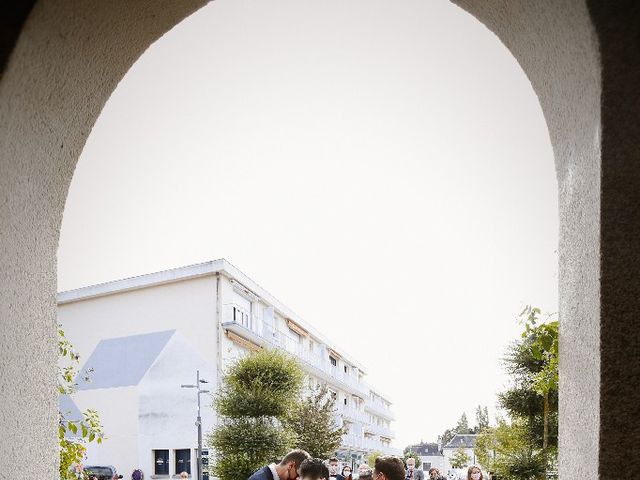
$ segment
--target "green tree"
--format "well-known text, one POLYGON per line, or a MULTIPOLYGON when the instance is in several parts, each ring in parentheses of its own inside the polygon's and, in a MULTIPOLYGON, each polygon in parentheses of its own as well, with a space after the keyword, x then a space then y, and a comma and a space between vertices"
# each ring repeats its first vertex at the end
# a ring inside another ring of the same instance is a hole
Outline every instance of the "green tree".
POLYGON ((546 466, 540 449, 533 445, 529 437, 529 428, 523 420, 517 420, 509 424, 501 419, 496 427, 483 430, 476 439, 474 451, 479 463, 488 469, 500 473, 500 477, 506 480, 532 480, 544 477, 546 466))
POLYGON ((375 460, 379 457, 380 457, 384 455, 382 452, 378 451, 374 451, 367 456, 367 464, 373 469, 375 465, 375 460))
POLYGON ((460 444, 460 446, 454 453, 451 457, 450 462, 452 468, 457 469, 466 467, 470 464, 471 460, 466 451, 464 446, 460 444))
POLYGON ((476 426, 473 433, 478 433, 485 429, 489 427, 489 419, 488 408, 478 405, 476 408, 476 426))
POLYGON ((420 468, 420 467, 422 463, 421 457, 411 449, 404 453, 403 459, 406 466, 407 460, 412 457, 415 461, 415 467, 416 469, 420 468))
POLYGON ((558 321, 549 317, 545 323, 540 320, 541 312, 538 308, 528 306, 520 313, 524 327, 521 337, 508 348, 505 365, 511 378, 512 387, 498 395, 500 406, 508 413, 508 420, 499 420, 496 427, 490 427, 481 431, 476 441, 475 454, 482 465, 495 471, 507 480, 515 480, 544 479, 547 470, 555 468, 557 453, 558 372, 558 321))
POLYGON ((471 434, 472 430, 469 426, 468 419, 466 413, 463 412, 455 428, 455 432, 458 434, 471 434))
MULTIPOLYGON (((68 412, 59 411, 58 435, 60 460, 59 465, 59 475, 61 480, 77 480, 76 475, 72 468, 74 464, 81 463, 85 453, 87 443, 96 442, 100 445, 105 437, 98 413, 94 410, 88 409, 82 413, 82 418, 73 419, 68 417, 68 412)), ((60 325, 57 332, 58 336, 58 395, 72 395, 77 389, 76 379, 80 357, 74 349, 72 344, 66 337, 63 329, 60 325)), ((91 372, 84 372, 85 379, 89 379, 91 372)))
POLYGON ((292 408, 286 419, 286 424, 297 436, 296 447, 307 451, 312 457, 321 458, 328 458, 334 455, 342 443, 342 438, 347 429, 336 425, 335 420, 336 410, 335 406, 336 400, 329 393, 327 386, 323 384, 312 390, 310 394, 301 400, 296 407, 292 408))
POLYGON ((532 355, 540 364, 539 369, 533 374, 532 383, 534 391, 543 397, 543 442, 542 449, 544 458, 548 457, 549 443, 549 426, 551 414, 551 402, 550 397, 552 393, 557 393, 559 377, 558 371, 559 353, 559 324, 557 320, 538 325, 540 310, 529 306, 523 312, 526 316, 525 331, 521 334, 525 344, 530 350, 532 355))
POLYGON ((438 440, 441 444, 443 446, 447 444, 454 438, 457 433, 456 429, 454 428, 450 428, 452 429, 447 429, 443 434, 438 437, 438 440))
POLYGON ((443 434, 438 437, 438 440, 443 446, 447 444, 454 438, 456 434, 469 434, 474 433, 474 430, 469 427, 468 420, 466 413, 463 412, 455 427, 446 430, 443 434))
POLYGON ((213 473, 222 480, 245 480, 258 468, 282 457, 295 443, 296 435, 286 424, 286 418, 291 410, 297 408, 304 374, 298 363, 291 357, 277 350, 262 350, 244 357, 231 365, 215 398, 215 406, 219 419, 219 424, 208 437, 208 444, 213 448, 215 455, 213 473))
POLYGON ((541 310, 528 305, 521 313, 524 325, 520 340, 513 345, 506 358, 507 368, 514 381, 514 387, 500 395, 500 402, 512 418, 525 420, 529 431, 529 435, 534 445, 541 449, 542 456, 547 463, 554 463, 557 452, 558 371, 558 338, 559 324, 557 320, 540 321, 541 310))

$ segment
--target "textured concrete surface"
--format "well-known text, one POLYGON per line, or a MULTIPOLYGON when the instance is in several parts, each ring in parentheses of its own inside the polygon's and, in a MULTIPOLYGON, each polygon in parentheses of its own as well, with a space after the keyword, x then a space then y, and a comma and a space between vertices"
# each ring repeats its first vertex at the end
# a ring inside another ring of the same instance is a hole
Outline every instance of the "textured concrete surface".
POLYGON ((606 2, 590 0, 589 7, 598 35, 603 66, 602 85, 602 125, 601 252, 601 341, 600 404, 601 410, 599 459, 601 476, 610 475, 612 479, 626 472, 640 471, 640 455, 632 445, 640 445, 640 395, 638 388, 640 381, 640 231, 640 149, 637 144, 640 137, 640 3, 633 1, 606 2))
POLYGON ((56 478, 57 400, 55 386, 56 256, 60 224, 67 191, 79 155, 93 124, 110 94, 131 65, 153 41, 206 2, 199 0, 135 0, 89 0, 60 2, 45 0, 37 3, 26 22, 0 82, 0 278, 2 285, 0 291, 0 365, 0 478, 56 478))
MULTIPOLYGON (((607 2, 575 0, 484 0, 460 0, 456 2, 493 30, 519 61, 540 99, 555 152, 560 198, 560 300, 561 334, 560 469, 561 478, 593 478, 596 467, 600 478, 622 477, 640 467, 633 448, 640 439, 640 401, 637 386, 640 375, 640 335, 636 318, 640 301, 639 250, 640 151, 635 144, 640 133, 638 6, 631 1, 607 2)), ((0 390, 0 477, 55 478, 55 456, 55 258, 65 195, 80 151, 95 120, 111 91, 135 59, 157 38, 205 2, 192 0, 86 1, 59 2, 43 0, 36 5, 22 32, 0 84, 0 273, 1 277, 0 390), (15 462, 21 458, 39 458, 42 462, 15 462)))
POLYGON ((592 478, 599 450, 600 412, 599 386, 600 382, 600 281, 600 71, 597 42, 586 5, 582 2, 550 0, 531 2, 527 1, 479 2, 465 0, 458 3, 473 14, 497 35, 515 56, 528 76, 539 98, 548 126, 556 160, 560 217, 559 278, 561 334, 560 345, 560 421, 559 425, 560 475, 563 479, 592 478))

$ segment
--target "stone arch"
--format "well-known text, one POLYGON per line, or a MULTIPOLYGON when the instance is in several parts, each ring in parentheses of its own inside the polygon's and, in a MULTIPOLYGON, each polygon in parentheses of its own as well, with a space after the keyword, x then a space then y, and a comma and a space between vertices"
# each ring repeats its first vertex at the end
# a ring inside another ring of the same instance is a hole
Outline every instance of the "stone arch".
MULTIPOLYGON (((617 3, 616 8, 580 0, 554 1, 456 0, 458 4, 490 28, 521 63, 541 102, 555 154, 560 206, 560 279, 561 349, 560 472, 564 479, 592 476, 596 464, 602 478, 640 468, 640 459, 623 451, 640 441, 640 400, 633 381, 640 377, 640 335, 634 325, 640 301, 640 276, 636 275, 640 261, 640 243, 634 233, 640 232, 640 188, 640 154, 633 141, 640 129, 637 86, 640 75, 637 40, 640 11, 632 2, 617 3)), ((55 335, 56 249, 66 195, 79 154, 106 100, 134 61, 159 37, 207 2, 203 0, 109 1, 61 2, 38 0, 23 26, 0 82, 0 269, 2 276, 0 307, 3 323, 0 338, 0 401, 3 406, 0 416, 0 469, 35 478, 54 478, 56 451, 55 335)))

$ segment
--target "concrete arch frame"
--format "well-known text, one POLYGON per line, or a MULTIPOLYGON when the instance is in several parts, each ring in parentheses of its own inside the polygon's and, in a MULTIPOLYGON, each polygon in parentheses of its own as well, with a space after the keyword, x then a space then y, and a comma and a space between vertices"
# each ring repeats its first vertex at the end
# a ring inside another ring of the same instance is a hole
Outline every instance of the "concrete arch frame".
MULTIPOLYGON (((633 1, 606 2, 575 0, 456 0, 459 5, 492 30, 520 62, 538 96, 546 118, 555 155, 560 205, 560 301, 561 335, 560 476, 565 479, 594 477, 609 478, 640 469, 640 457, 630 450, 640 443, 640 394, 636 386, 640 377, 640 337, 636 312, 640 311, 640 151, 633 141, 640 137, 640 47, 639 43, 640 9, 633 1)), ((135 60, 159 37, 207 2, 203 0, 92 0, 60 2, 40 0, 35 3, 26 22, 15 29, 17 38, 0 82, 0 312, 2 320, 0 335, 0 477, 9 472, 23 478, 55 478, 57 453, 56 444, 55 336, 56 250, 66 195, 80 152, 106 100, 135 60)))

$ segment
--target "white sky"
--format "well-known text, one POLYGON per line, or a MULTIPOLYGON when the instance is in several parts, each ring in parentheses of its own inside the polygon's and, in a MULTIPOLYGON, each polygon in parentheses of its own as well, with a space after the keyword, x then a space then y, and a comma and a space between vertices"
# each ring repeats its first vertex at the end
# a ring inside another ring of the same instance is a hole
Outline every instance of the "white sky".
POLYGON ((532 87, 513 57, 491 32, 469 15, 444 0, 216 0, 172 30, 146 52, 117 87, 89 137, 68 195, 59 250, 59 289, 64 290, 196 262, 225 257, 367 366, 370 382, 394 399, 396 446, 435 438, 465 411, 472 420, 477 403, 495 407, 497 393, 507 381, 499 360, 520 329, 514 319, 524 304, 532 303, 550 311, 557 311, 557 195, 552 153, 544 119, 532 87))

